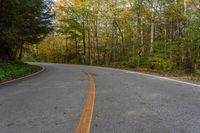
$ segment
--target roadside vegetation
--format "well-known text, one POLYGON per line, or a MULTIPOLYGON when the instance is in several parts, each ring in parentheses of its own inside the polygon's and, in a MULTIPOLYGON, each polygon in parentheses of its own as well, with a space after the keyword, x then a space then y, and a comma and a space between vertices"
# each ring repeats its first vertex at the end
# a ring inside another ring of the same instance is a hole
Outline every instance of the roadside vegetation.
POLYGON ((184 75, 189 76, 198 76, 200 72, 200 2, 197 0, 166 0, 164 1, 152 0, 80 0, 57 0, 54 6, 53 10, 55 14, 54 32, 50 34, 38 45, 31 47, 29 47, 25 54, 25 59, 27 60, 62 63, 69 63, 93 65, 110 66, 145 71, 163 73, 167 74, 167 73, 178 76, 184 75))
POLYGON ((52 29, 52 25, 53 13, 51 12, 52 0, 0 0, 0 82, 29 74, 35 72, 40 69, 38 67, 29 65, 24 63, 20 61, 23 56, 24 51, 26 50, 26 46, 30 46, 34 44, 38 44, 52 29))
POLYGON ((0 63, 0 82, 2 82, 13 79, 23 76, 26 76, 27 75, 38 71, 42 69, 41 68, 36 66, 31 65, 18 61, 14 61, 16 62, 12 62, 0 63))

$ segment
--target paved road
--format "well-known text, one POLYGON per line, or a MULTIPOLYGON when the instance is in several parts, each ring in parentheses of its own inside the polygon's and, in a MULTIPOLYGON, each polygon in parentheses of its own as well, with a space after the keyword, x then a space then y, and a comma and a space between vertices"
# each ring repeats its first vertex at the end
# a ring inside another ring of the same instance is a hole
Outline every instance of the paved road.
POLYGON ((91 128, 91 133, 200 133, 200 86, 182 82, 179 82, 162 78, 124 71, 119 71, 113 69, 72 65, 38 64, 46 67, 45 71, 37 76, 2 86, 0 86, 0 133, 69 133, 73 132, 77 125, 84 107, 87 97, 89 84, 87 76, 84 72, 89 72, 93 74, 96 84, 96 96, 92 123, 91 128))

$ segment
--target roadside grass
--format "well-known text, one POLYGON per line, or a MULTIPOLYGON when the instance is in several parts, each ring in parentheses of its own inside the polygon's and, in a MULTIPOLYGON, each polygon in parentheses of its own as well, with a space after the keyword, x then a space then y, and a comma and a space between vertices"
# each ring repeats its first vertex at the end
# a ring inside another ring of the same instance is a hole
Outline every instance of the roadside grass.
POLYGON ((0 82, 2 82, 13 79, 18 78, 23 76, 28 75, 37 71, 41 69, 40 67, 27 64, 19 61, 14 61, 16 62, 0 62, 0 82))

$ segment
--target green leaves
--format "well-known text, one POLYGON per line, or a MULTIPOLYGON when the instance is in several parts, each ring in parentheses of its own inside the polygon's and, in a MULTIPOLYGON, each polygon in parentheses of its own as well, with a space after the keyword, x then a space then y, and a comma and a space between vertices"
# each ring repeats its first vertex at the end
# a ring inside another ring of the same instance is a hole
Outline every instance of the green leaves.
MULTIPOLYGON (((52 29, 51 26, 53 14, 51 12, 51 6, 46 4, 51 0, 16 0, 2 0, 3 6, 1 10, 3 11, 0 14, 1 19, 0 20, 0 47, 2 50, 5 46, 6 47, 10 49, 14 52, 19 50, 18 49, 23 45, 36 43, 38 42, 52 29)), ((2 56, 0 52, 0 60, 5 57, 10 55, 2 54, 2 56)), ((6 53, 9 54, 11 53, 6 53)))

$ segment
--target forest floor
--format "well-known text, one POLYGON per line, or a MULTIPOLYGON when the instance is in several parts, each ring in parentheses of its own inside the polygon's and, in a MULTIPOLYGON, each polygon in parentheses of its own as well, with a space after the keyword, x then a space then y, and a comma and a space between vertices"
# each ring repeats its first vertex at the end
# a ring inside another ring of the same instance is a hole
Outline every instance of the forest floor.
POLYGON ((40 70, 41 70, 41 68, 37 66, 26 64, 28 63, 18 62, 20 61, 16 61, 14 62, 1 62, 0 65, 0 83, 10 80, 18 78, 29 75, 30 74, 34 73, 40 70))

